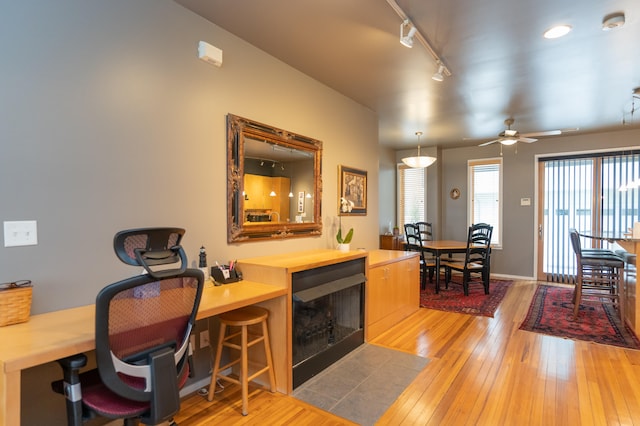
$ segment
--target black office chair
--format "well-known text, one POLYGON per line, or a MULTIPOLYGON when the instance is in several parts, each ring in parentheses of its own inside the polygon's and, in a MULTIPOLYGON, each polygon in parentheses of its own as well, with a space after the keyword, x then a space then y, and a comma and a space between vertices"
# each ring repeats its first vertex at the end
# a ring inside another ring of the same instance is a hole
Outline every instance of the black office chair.
POLYGON ((114 248, 118 257, 127 264, 144 267, 146 273, 114 283, 102 289, 96 299, 95 348, 97 368, 80 374, 80 369, 86 365, 87 357, 81 354, 58 360, 63 369, 64 379, 52 383, 53 390, 66 396, 68 425, 80 425, 90 419, 98 416, 114 419, 123 418, 125 425, 149 424, 154 425, 171 420, 180 407, 179 390, 185 383, 189 373, 188 356, 189 337, 195 322, 204 284, 204 275, 199 269, 187 269, 187 259, 180 242, 185 230, 178 228, 147 228, 119 232, 114 239, 114 248), (179 263, 178 267, 169 269, 166 265, 179 263))
POLYGON ((469 284, 472 272, 480 274, 484 288, 484 293, 489 295, 490 273, 490 269, 491 239, 493 227, 485 223, 480 223, 469 226, 468 233, 467 246, 464 259, 450 259, 442 260, 440 266, 445 268, 445 283, 448 284, 451 280, 451 271, 455 270, 463 273, 463 281, 462 283, 465 296, 469 296, 469 284))

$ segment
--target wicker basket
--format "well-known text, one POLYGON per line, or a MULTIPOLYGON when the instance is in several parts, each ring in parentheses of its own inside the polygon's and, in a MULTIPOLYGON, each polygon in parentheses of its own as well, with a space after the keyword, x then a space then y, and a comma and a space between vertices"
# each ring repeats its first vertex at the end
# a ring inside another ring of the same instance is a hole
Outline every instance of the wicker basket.
POLYGON ((11 288, 0 291, 0 326, 3 326, 20 323, 28 321, 30 314, 33 287, 26 287, 22 288, 11 288))

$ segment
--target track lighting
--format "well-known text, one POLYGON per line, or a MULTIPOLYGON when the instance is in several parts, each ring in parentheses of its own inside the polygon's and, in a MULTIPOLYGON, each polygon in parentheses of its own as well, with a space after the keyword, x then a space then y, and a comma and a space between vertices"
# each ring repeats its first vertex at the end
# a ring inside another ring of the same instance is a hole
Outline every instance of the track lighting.
POLYGON ((406 157, 401 160, 408 166, 412 168, 424 168, 429 166, 436 161, 436 157, 424 156, 420 156, 420 137, 423 133, 419 131, 415 133, 418 138, 418 156, 406 157))
POLYGON ((437 72, 433 74, 432 78, 434 81, 441 82, 444 80, 444 76, 443 73, 445 69, 444 65, 440 64, 437 72))
POLYGON ((396 0, 386 0, 387 2, 402 20, 400 28, 400 40, 401 44, 407 47, 412 47, 416 39, 431 56, 437 65, 441 67, 438 73, 445 77, 449 77, 452 75, 445 63, 428 41, 412 23, 408 15, 401 9, 396 0), (410 27, 406 36, 405 35, 405 27, 410 27))
POLYGON ((414 42, 413 37, 417 31, 416 27, 412 25, 408 19, 401 23, 400 30, 400 43, 408 48, 412 48, 414 42), (407 35, 404 35, 404 31, 405 27, 410 27, 411 27, 407 35))

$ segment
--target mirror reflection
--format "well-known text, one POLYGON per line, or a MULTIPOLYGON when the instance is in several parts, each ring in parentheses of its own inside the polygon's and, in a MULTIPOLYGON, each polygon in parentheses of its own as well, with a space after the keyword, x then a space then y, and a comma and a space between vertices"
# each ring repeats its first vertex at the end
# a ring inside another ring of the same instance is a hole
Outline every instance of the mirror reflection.
POLYGON ((253 225, 265 222, 301 223, 313 221, 313 213, 314 163, 314 153, 250 138, 246 138, 244 142, 244 218, 245 225, 253 225))
POLYGON ((234 242, 273 238, 284 238, 321 234, 321 215, 320 211, 321 183, 320 176, 321 154, 321 142, 319 141, 229 114, 228 119, 228 191, 229 195, 228 216, 228 242, 234 242))

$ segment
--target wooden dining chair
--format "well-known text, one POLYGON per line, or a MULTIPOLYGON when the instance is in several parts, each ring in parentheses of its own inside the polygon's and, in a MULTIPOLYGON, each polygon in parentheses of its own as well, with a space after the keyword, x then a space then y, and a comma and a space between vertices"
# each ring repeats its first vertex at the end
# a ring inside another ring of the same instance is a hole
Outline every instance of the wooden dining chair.
POLYGON ((490 269, 491 239, 493 227, 485 223, 479 223, 469 227, 468 232, 467 245, 464 259, 445 259, 441 261, 440 266, 445 269, 445 283, 447 286, 451 279, 453 269, 462 273, 462 283, 465 296, 469 296, 469 285, 472 272, 480 274, 484 288, 484 293, 489 295, 490 273, 490 269))
POLYGON ((423 247, 423 240, 417 224, 404 224, 405 232, 405 243, 404 247, 405 251, 415 251, 420 254, 421 290, 426 290, 426 281, 428 275, 431 283, 435 271, 435 261, 429 257, 425 256, 425 251, 423 247))

